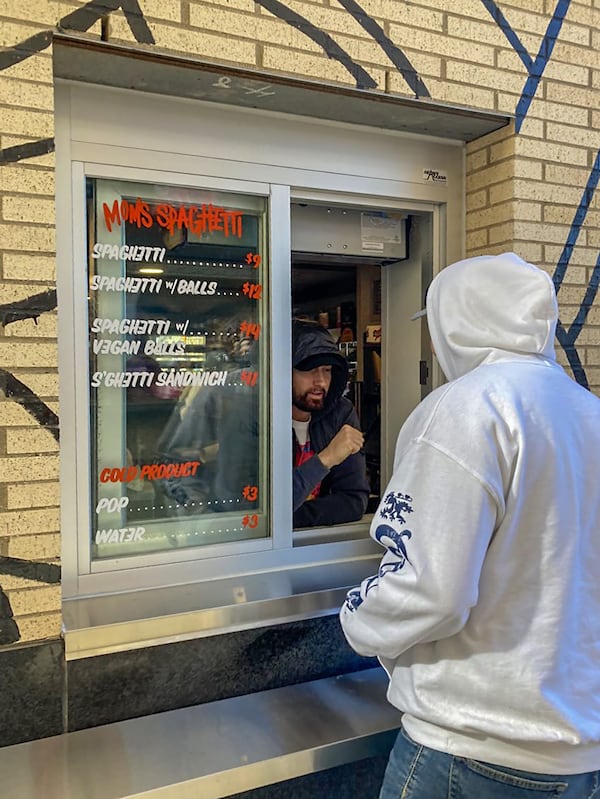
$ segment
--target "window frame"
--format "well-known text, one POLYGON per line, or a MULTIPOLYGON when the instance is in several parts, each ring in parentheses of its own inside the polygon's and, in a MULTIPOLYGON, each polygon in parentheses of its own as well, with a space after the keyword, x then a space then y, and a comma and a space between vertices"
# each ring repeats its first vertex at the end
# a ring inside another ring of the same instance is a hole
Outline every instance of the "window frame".
MULTIPOLYGON (((286 145, 293 156, 289 162, 280 158, 281 151, 258 162, 252 134, 235 152, 223 152, 229 138, 216 139, 213 156, 196 141, 190 150, 160 151, 150 128, 148 137, 134 143, 124 131, 119 95, 127 102, 133 93, 63 84, 57 88, 57 203, 59 326, 59 363, 61 426, 61 523, 63 547, 63 595, 66 600, 96 601, 127 593, 161 591, 174 586, 226 583, 242 575, 273 575, 264 581, 266 594, 288 572, 327 574, 322 588, 337 586, 336 566, 355 564, 367 576, 382 552, 368 537, 368 518, 351 525, 292 532, 291 436, 288 414, 272 410, 291 407, 291 344, 289 336, 291 309, 291 247, 290 198, 432 214, 434 274, 449 257, 459 258, 465 243, 459 225, 464 209, 464 149, 463 142, 413 136, 357 126, 303 120, 307 135, 306 146, 294 149, 293 136, 286 145), (85 209, 85 176, 170 183, 174 174, 183 185, 238 191, 259 187, 270 195, 269 222, 271 265, 271 459, 273 503, 271 514, 275 545, 268 549, 221 557, 205 557, 206 550, 186 550, 186 561, 164 562, 164 555, 157 555, 152 564, 132 566, 130 558, 117 560, 112 569, 99 572, 81 569, 86 553, 79 540, 89 533, 79 520, 89 517, 89 495, 73 488, 73 478, 86 460, 88 408, 81 374, 87 374, 87 338, 77 334, 76 314, 87 312, 86 292, 75 286, 73 264, 85 263, 85 226, 77 223, 76 207, 85 209), (311 138, 320 124, 349 138, 339 171, 311 147, 311 138), (449 185, 420 184, 418 172, 411 178, 415 140, 423 140, 422 160, 448 169, 449 185), (365 168, 353 169, 347 153, 368 135, 374 139, 365 168), (100 125, 94 124, 96 92, 108 91, 114 100, 100 125), (376 144, 379 136, 386 137, 385 150, 389 158, 397 144, 398 160, 389 174, 376 165, 383 163, 376 144), (86 364, 78 379, 75 364, 86 364), (157 162, 169 169, 154 169, 157 162)), ((253 132, 256 118, 266 126, 272 121, 277 132, 286 123, 286 116, 257 111, 235 111, 212 108, 216 116, 239 113, 253 132)), ((159 100, 138 95, 141 126, 149 103, 159 100)), ((201 106, 197 102, 179 101, 182 109, 201 106)), ((314 606, 307 616, 320 615, 314 606)))
POLYGON ((345 192, 304 190, 291 186, 254 181, 217 178, 213 175, 183 175, 179 172, 78 161, 71 161, 72 198, 72 272, 70 314, 61 304, 61 316, 70 315, 72 353, 63 334, 61 345, 61 374, 86 375, 86 380, 61 387, 61 406, 74 421, 75 436, 63 441, 63 461, 74 463, 75 490, 63 491, 63 512, 73 520, 64 527, 65 548, 63 589, 65 596, 100 594, 180 583, 187 580, 226 579, 238 574, 309 565, 327 559, 360 558, 378 551, 368 538, 369 516, 353 524, 297 531, 292 529, 292 483, 289 465, 292 459, 289 417, 274 409, 291 407, 291 343, 290 338, 291 300, 291 199, 408 211, 431 212, 438 221, 442 209, 429 203, 403 202, 387 197, 349 194, 345 192), (267 198, 268 242, 270 256, 269 289, 270 338, 269 359, 271 364, 269 409, 270 443, 269 462, 272 500, 270 507, 271 531, 267 538, 92 561, 89 521, 91 511, 90 474, 91 444, 90 440, 86 202, 85 185, 87 178, 93 178, 234 192, 267 198), (70 390, 71 403, 64 403, 70 390))

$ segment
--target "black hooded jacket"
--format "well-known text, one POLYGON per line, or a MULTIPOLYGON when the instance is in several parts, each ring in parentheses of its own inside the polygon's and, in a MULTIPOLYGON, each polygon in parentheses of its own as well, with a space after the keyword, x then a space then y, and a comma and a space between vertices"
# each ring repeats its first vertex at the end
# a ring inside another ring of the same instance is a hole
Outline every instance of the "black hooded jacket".
MULTIPOLYGON (((350 456, 340 464, 328 470, 316 455, 294 470, 293 481, 294 527, 322 526, 359 520, 366 510, 369 494, 364 454, 360 452, 350 456), (321 485, 319 496, 307 502, 307 497, 320 481, 321 485)), ((325 448, 345 423, 360 429, 359 421, 352 403, 342 396, 348 378, 348 365, 327 330, 318 325, 300 322, 293 322, 293 348, 292 363, 295 368, 308 358, 325 353, 332 356, 328 361, 333 366, 331 383, 322 411, 312 412, 309 427, 309 436, 313 450, 317 453, 325 448)))

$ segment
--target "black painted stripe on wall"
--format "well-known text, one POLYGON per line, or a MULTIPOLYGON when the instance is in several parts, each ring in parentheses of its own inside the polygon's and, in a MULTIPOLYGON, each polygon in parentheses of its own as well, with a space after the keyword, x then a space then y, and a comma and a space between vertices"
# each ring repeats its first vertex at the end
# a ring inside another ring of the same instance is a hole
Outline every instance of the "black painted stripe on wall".
POLYGON ((18 641, 21 638, 19 629, 13 617, 12 609, 8 598, 4 593, 0 585, 0 645, 9 645, 18 641))
POLYGON ((39 424, 48 429, 57 442, 59 439, 59 421, 58 417, 30 388, 9 372, 0 368, 0 388, 8 398, 12 399, 21 405, 39 424))
POLYGON ((138 0, 104 0, 100 2, 96 0, 92 1, 62 18, 59 22, 59 28, 81 31, 86 31, 100 19, 121 8, 135 38, 138 43, 155 44, 155 39, 145 19, 138 0))
POLYGON ((22 160, 47 154, 55 151, 55 141, 53 137, 17 145, 0 150, 0 165, 4 164, 17 162, 22 160))
POLYGON ((278 0, 256 0, 254 1, 311 39, 325 51, 326 55, 342 64, 356 81, 357 89, 376 88, 377 84, 370 74, 352 59, 350 55, 341 47, 325 32, 321 30, 301 15, 290 9, 278 0))

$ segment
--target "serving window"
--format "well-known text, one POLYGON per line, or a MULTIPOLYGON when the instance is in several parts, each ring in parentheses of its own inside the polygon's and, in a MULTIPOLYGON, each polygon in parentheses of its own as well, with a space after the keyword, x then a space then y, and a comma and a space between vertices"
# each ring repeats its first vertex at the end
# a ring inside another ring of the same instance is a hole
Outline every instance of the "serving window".
POLYGON ((119 180, 86 178, 89 344, 91 559, 96 561, 269 537, 269 317, 268 313, 269 257, 267 249, 267 202, 264 197, 119 180))

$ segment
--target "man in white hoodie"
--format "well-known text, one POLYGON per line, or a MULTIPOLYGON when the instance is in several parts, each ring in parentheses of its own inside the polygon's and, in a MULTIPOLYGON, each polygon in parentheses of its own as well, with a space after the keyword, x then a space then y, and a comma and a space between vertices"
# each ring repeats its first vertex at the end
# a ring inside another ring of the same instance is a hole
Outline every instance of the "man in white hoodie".
POLYGON ((386 550, 377 573, 349 593, 340 620, 349 643, 362 655, 378 657, 390 677, 388 700, 403 712, 402 729, 391 754, 380 799, 551 799, 600 799, 600 400, 574 382, 555 361, 556 295, 549 275, 511 253, 467 259, 447 267, 434 279, 427 294, 426 311, 433 346, 448 383, 432 392, 413 412, 398 435, 393 475, 371 526, 371 534, 386 550))

